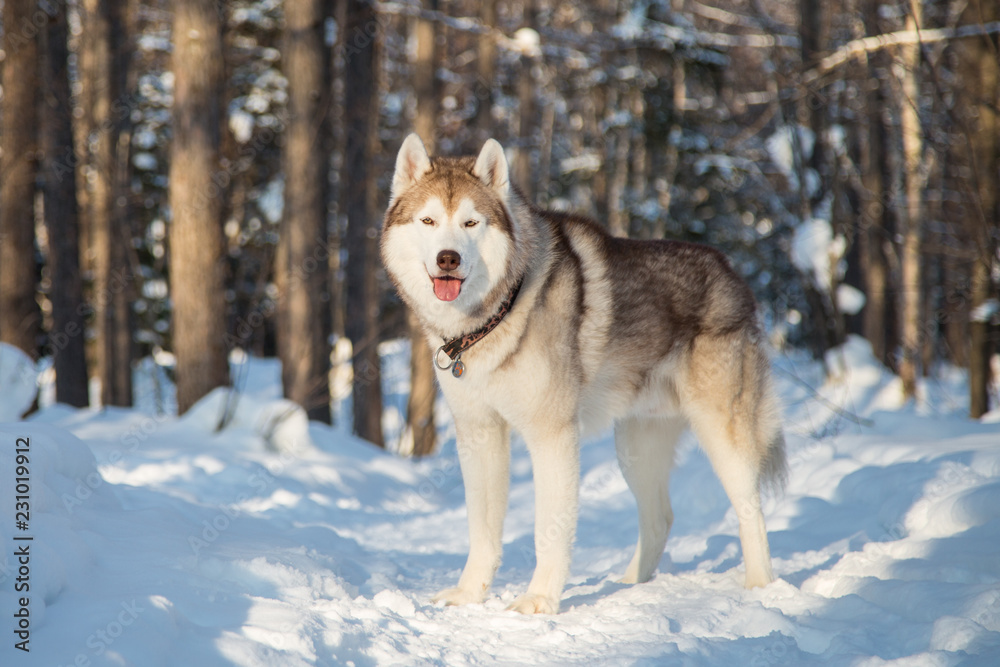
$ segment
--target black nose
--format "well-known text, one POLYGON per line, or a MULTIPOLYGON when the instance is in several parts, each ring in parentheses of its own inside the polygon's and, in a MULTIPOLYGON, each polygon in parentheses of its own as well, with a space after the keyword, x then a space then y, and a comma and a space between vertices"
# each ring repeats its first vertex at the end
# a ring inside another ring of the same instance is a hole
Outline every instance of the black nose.
POLYGON ((437 264, 439 268, 445 271, 451 271, 459 267, 461 260, 459 253, 453 250, 441 250, 437 256, 437 264))

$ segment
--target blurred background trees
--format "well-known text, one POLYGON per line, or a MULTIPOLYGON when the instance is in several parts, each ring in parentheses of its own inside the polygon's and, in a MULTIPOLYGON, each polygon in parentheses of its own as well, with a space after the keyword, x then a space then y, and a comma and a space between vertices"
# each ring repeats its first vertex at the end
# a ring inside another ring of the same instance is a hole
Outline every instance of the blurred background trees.
POLYGON ((233 350, 282 358, 284 391, 316 420, 346 419, 361 436, 408 455, 434 451, 434 387, 427 349, 385 280, 375 249, 395 153, 405 134, 416 129, 433 151, 449 154, 475 151, 489 135, 506 146, 517 184, 537 205, 589 213, 617 235, 702 241, 722 248, 753 287, 776 345, 804 346, 819 357, 854 333, 866 339, 909 397, 945 363, 968 369, 973 418, 996 406, 1000 218, 999 9, 995 0, 797 0, 606 0, 581 4, 536 0, 409 0, 374 2, 355 0, 76 0, 4 2, 0 149, 0 337, 53 367, 57 400, 72 404, 130 405, 139 359, 169 386, 162 408, 183 412, 215 386, 242 387, 225 362, 233 350), (377 348, 387 340, 414 341, 401 424, 383 432, 384 381, 377 348), (330 412, 343 398, 329 376, 348 368, 354 380, 350 414, 330 412))

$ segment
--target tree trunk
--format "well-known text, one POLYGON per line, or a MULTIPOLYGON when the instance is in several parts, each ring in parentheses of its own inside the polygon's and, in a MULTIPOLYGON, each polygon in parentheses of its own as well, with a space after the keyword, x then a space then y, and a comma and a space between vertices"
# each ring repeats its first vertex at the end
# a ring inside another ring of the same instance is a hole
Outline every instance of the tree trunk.
POLYGON ((112 87, 119 92, 112 102, 111 111, 117 127, 112 185, 113 202, 111 223, 113 232, 110 253, 113 267, 119 267, 122 276, 121 285, 113 291, 112 319, 109 324, 112 360, 111 391, 107 393, 109 405, 131 406, 133 402, 132 367, 136 354, 134 338, 135 320, 133 306, 135 299, 135 285, 139 276, 133 267, 137 265, 132 250, 133 244, 131 193, 131 157, 132 111, 136 107, 131 62, 134 31, 129 13, 135 9, 135 4, 127 0, 109 2, 109 24, 111 39, 111 76, 115 81, 112 87))
POLYGON ((31 22, 36 3, 6 1, 3 8, 4 46, 6 56, 3 66, 3 82, 0 169, 0 341, 16 346, 36 360, 41 315, 36 302, 36 273, 34 223, 34 208, 38 129, 37 84, 32 74, 37 72, 38 44, 35 27, 31 22))
POLYGON ((221 108, 223 85, 221 24, 217 5, 196 0, 179 0, 175 5, 173 66, 174 78, 173 135, 170 160, 169 194, 172 217, 170 236, 171 264, 171 295, 173 303, 173 338, 176 363, 178 413, 183 413, 208 392, 229 382, 225 335, 226 331, 224 289, 223 236, 221 214, 223 200, 221 190, 225 185, 219 163, 221 108))
MULTIPOLYGON (((479 34, 477 41, 477 80, 472 88, 476 96, 476 112, 473 121, 475 132, 471 140, 471 145, 467 147, 470 152, 477 152, 484 142, 493 135, 492 107, 494 99, 493 88, 496 75, 497 46, 493 33, 479 34)), ((480 5, 480 20, 484 27, 495 29, 497 24, 497 0, 481 0, 480 5)))
MULTIPOLYGON (((535 142, 537 115, 535 69, 538 63, 535 55, 522 53, 517 67, 518 125, 518 144, 511 163, 511 176, 513 183, 517 186, 528 201, 534 203, 536 195, 536 179, 532 171, 532 154, 535 142)), ((536 27, 537 13, 534 0, 526 0, 524 10, 523 27, 532 30, 536 27)))
POLYGON ((378 221, 375 208, 376 182, 372 165, 377 145, 378 87, 376 83, 378 68, 378 34, 372 34, 372 26, 377 25, 377 16, 373 6, 364 2, 348 2, 343 37, 345 68, 345 155, 341 177, 342 206, 348 221, 345 243, 347 252, 345 323, 345 333, 353 345, 353 396, 354 434, 380 446, 384 446, 381 424, 382 402, 380 361, 377 348, 379 341, 378 321, 379 303, 376 275, 379 266, 375 243, 378 221))
POLYGON ((110 0, 101 0, 94 9, 92 31, 96 91, 92 91, 94 128, 97 133, 92 165, 93 174, 91 248, 93 254, 95 323, 97 332, 97 373, 101 383, 102 405, 132 406, 132 362, 134 355, 132 336, 132 291, 135 278, 130 261, 132 235, 128 210, 129 130, 132 107, 126 86, 130 47, 123 3, 110 0))
MULTIPOLYGON (((594 86, 585 102, 583 136, 583 144, 580 149, 591 147, 600 153, 600 165, 589 179, 589 183, 578 180, 572 189, 571 201, 574 207, 596 217, 607 225, 610 218, 609 211, 608 172, 614 166, 613 156, 614 140, 610 138, 602 124, 609 109, 617 109, 618 98, 616 88, 605 81, 594 86)), ((573 152, 579 155, 583 150, 573 152)))
MULTIPOLYGON (((800 177, 802 205, 808 208, 809 218, 826 196, 830 182, 825 143, 825 132, 828 126, 827 112, 832 92, 826 89, 806 90, 797 110, 798 121, 810 128, 815 137, 811 154, 805 157, 801 176, 805 176, 806 169, 813 169, 819 177, 821 186, 811 193, 805 190, 808 180, 800 177)), ((826 8, 822 0, 800 0, 800 22, 801 56, 804 68, 811 68, 823 54, 828 42, 826 8)), ((834 283, 831 288, 837 289, 834 283)), ((835 233, 841 231, 834 228, 835 233)))
MULTIPOLYGON (((437 34, 437 26, 434 21, 417 18, 414 25, 414 32, 416 39, 416 57, 413 67, 413 89, 416 100, 416 114, 414 120, 414 130, 421 138, 429 153, 434 154, 437 142, 437 133, 436 124, 440 101, 442 87, 436 75, 436 69, 438 61, 437 34)), ((438 11, 438 0, 428 0, 427 9, 431 11, 438 11)))
MULTIPOLYGON (((973 183, 966 227, 978 252, 972 267, 971 290, 973 318, 970 324, 970 416, 977 419, 989 410, 990 360, 994 350, 990 333, 996 329, 984 312, 987 300, 999 298, 990 277, 996 272, 996 256, 1000 225, 1000 198, 997 193, 997 184, 1000 177, 1000 62, 998 61, 996 39, 983 35, 963 40, 955 47, 959 60, 959 78, 962 88, 962 101, 969 119, 963 128, 968 142, 969 162, 972 167, 973 183)), ((961 23, 984 23, 1000 19, 1000 9, 993 0, 970 0, 961 23)))
POLYGON ((101 405, 111 405, 108 395, 114 382, 110 381, 113 350, 108 321, 113 296, 110 291, 110 275, 113 270, 109 253, 111 248, 111 179, 115 139, 110 113, 110 106, 116 92, 111 90, 109 29, 107 23, 108 0, 97 0, 93 7, 90 31, 93 58, 94 88, 92 93, 94 133, 91 143, 93 152, 90 171, 92 216, 90 234, 90 250, 92 258, 93 282, 91 301, 94 311, 96 373, 101 385, 101 405))
MULTIPOLYGON (((923 377, 929 377, 935 366, 935 362, 944 359, 944 286, 948 283, 943 252, 928 252, 928 245, 942 247, 946 242, 946 234, 942 232, 939 221, 943 220, 943 193, 946 186, 944 175, 944 160, 942 156, 947 151, 931 139, 928 146, 924 178, 924 189, 927 193, 924 199, 924 211, 925 227, 922 242, 922 254, 924 265, 921 271, 921 304, 923 340, 921 347, 921 371, 923 377)), ((938 101, 934 100, 930 118, 935 119, 943 114, 938 101)))
POLYGON ((70 85, 68 72, 67 17, 66 0, 59 0, 52 5, 54 11, 41 35, 43 47, 42 52, 41 82, 42 88, 41 133, 44 216, 48 234, 48 257, 50 268, 52 315, 52 329, 48 335, 48 350, 52 357, 55 373, 56 401, 76 407, 88 406, 88 380, 85 352, 84 308, 80 270, 79 226, 73 135, 73 112, 70 102, 70 85))
MULTIPOLYGON (((864 139, 861 143, 861 214, 859 218, 858 239, 864 284, 865 298, 863 332, 871 346, 874 357, 887 366, 894 347, 889 341, 888 322, 893 304, 888 298, 889 282, 889 267, 884 248, 889 238, 887 221, 889 197, 885 187, 885 175, 888 170, 888 154, 886 144, 886 128, 882 118, 887 103, 882 87, 888 64, 883 52, 875 52, 868 56, 868 91, 865 96, 864 139)), ((879 34, 878 21, 878 10, 881 0, 866 0, 864 7, 865 31, 869 36, 879 34)))
MULTIPOLYGON (((400 450, 417 457, 433 454, 436 442, 434 411, 437 388, 431 360, 423 330, 414 314, 408 311, 407 319, 411 348, 410 370, 411 388, 407 406, 407 424, 400 450)), ((416 19, 414 29, 417 42, 417 50, 413 70, 413 83, 417 104, 414 129, 424 142, 428 151, 433 154, 436 148, 436 123, 441 92, 435 70, 437 65, 436 25, 432 20, 416 19)), ((437 0, 431 0, 428 8, 435 11, 438 7, 437 0)))
MULTIPOLYGON (((991 346, 989 335, 989 323, 986 317, 972 319, 969 326, 970 332, 969 378, 970 388, 970 418, 977 419, 989 411, 989 395, 991 346)), ((990 282, 987 263, 978 258, 972 265, 971 290, 973 309, 982 306, 990 295, 990 282)))
MULTIPOLYGON (((679 143, 681 139, 685 112, 687 105, 687 79, 684 59, 676 53, 669 58, 671 74, 671 101, 670 108, 673 119, 664 151, 662 179, 658 180, 657 199, 662 212, 650 231, 650 236, 655 239, 664 238, 666 234, 666 221, 669 216, 672 199, 672 190, 676 181, 680 162, 679 143)), ((672 0, 672 7, 675 12, 680 12, 683 8, 683 0, 672 0)))
MULTIPOLYGON (((969 326, 970 300, 967 296, 969 274, 967 262, 961 260, 951 252, 945 257, 944 266, 945 277, 944 286, 944 306, 942 312, 944 320, 944 336, 949 361, 956 366, 969 368, 969 326)), ((945 219, 962 219, 955 201, 945 206, 945 219)), ((950 183, 946 183, 945 187, 950 187, 950 183)))
POLYGON ((628 181, 629 156, 631 147, 630 132, 627 127, 621 127, 615 133, 613 144, 614 148, 611 164, 612 170, 608 185, 607 212, 608 230, 613 236, 624 237, 629 236, 629 223, 625 200, 625 191, 628 181))
MULTIPOLYGON (((916 383, 919 372, 921 308, 921 241, 924 222, 922 200, 922 159, 923 145, 919 114, 920 98, 918 79, 921 53, 919 45, 909 45, 900 48, 902 77, 901 124, 902 128, 904 181, 906 193, 905 210, 901 211, 902 235, 900 312, 902 320, 902 353, 899 371, 903 386, 904 399, 913 399, 916 394, 916 383)), ((916 30, 922 27, 921 2, 913 2, 906 21, 907 30, 916 30)))
MULTIPOLYGON (((629 168, 632 176, 630 189, 633 202, 640 206, 644 205, 648 196, 648 188, 651 178, 651 170, 650 157, 648 153, 645 128, 645 98, 643 89, 637 85, 629 93, 632 115, 637 125, 637 129, 630 129, 632 141, 630 164, 629 168)), ((636 53, 636 63, 638 67, 642 67, 641 55, 636 53)), ((644 220, 642 234, 648 235, 648 226, 644 220)))
POLYGON ((427 456, 434 452, 436 441, 436 426, 434 416, 434 409, 437 392, 436 380, 426 337, 414 312, 407 310, 407 324, 409 329, 411 350, 411 388, 407 405, 407 424, 400 448, 401 453, 408 453, 415 457, 427 456))
POLYGON ((91 232, 92 228, 92 184, 88 176, 93 166, 91 150, 91 137, 95 130, 96 92, 101 84, 97 59, 98 53, 97 25, 101 0, 78 0, 77 6, 81 25, 81 33, 77 41, 77 78, 79 85, 76 95, 76 108, 74 112, 74 139, 77 158, 76 169, 77 195, 80 220, 81 269, 85 275, 93 273, 91 232))
MULTIPOLYGON (((812 131, 814 138, 812 151, 806 155, 796 126, 791 133, 799 174, 799 213, 803 222, 811 220, 828 194, 829 172, 824 145, 827 123, 828 90, 811 90, 798 101, 795 116, 798 124, 804 125, 812 131), (815 173, 821 186, 812 191, 807 188, 811 180, 808 176, 811 172, 815 173)), ((813 353, 821 359, 824 351, 844 343, 844 323, 835 299, 840 278, 834 273, 830 278, 829 290, 810 281, 806 285, 806 298, 811 312, 813 325, 813 353)), ((824 4, 818 0, 799 0, 799 31, 801 42, 800 52, 803 68, 812 67, 821 55, 827 41, 826 17, 824 13, 824 4)), ((834 225, 833 215, 829 221, 835 235, 843 232, 834 225)))
POLYGON ((285 293, 288 342, 282 345, 282 379, 285 396, 303 406, 310 419, 331 423, 329 379, 330 362, 329 271, 327 244, 327 193, 329 156, 326 150, 329 146, 330 61, 324 39, 324 22, 329 9, 325 0, 288 0, 285 4, 284 69, 288 78, 288 115, 283 152, 285 180, 283 232, 287 241, 283 248, 287 254, 285 293))
MULTIPOLYGON (((543 105, 540 130, 541 140, 539 151, 538 184, 535 199, 539 206, 547 206, 550 199, 551 179, 553 152, 553 130, 556 112, 556 105, 554 101, 549 101, 543 105)), ((540 65, 543 72, 543 89, 550 78, 544 65, 540 65)))

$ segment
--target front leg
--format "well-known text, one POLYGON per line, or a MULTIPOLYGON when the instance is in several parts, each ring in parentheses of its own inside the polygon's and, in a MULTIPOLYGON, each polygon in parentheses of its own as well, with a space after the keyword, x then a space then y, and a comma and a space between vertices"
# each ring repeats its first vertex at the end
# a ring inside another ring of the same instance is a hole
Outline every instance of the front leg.
POLYGON ((458 605, 483 602, 502 557, 502 530, 508 502, 510 452, 508 426, 497 416, 488 421, 476 423, 456 416, 457 446, 465 490, 470 540, 470 549, 468 559, 457 586, 439 592, 432 600, 450 605, 458 605))
POLYGON ((556 428, 546 427, 543 432, 525 434, 531 456, 535 489, 535 534, 536 568, 526 593, 515 600, 508 609, 524 613, 557 613, 563 589, 570 570, 571 552, 577 521, 579 482, 579 455, 577 430, 574 426, 567 424, 556 428))

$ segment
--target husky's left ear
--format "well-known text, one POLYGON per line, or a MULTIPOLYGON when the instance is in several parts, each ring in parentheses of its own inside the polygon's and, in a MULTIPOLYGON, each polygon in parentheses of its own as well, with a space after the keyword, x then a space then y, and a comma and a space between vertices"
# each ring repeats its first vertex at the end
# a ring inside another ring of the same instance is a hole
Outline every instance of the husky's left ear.
POLYGON ((499 142, 491 138, 486 141, 473 167, 472 174, 478 178, 486 185, 496 191, 502 198, 506 198, 509 191, 509 167, 502 147, 499 142))
POLYGON ((430 159, 422 141, 416 133, 411 133, 404 141, 397 156, 394 175, 391 186, 390 197, 390 204, 431 169, 430 159))

